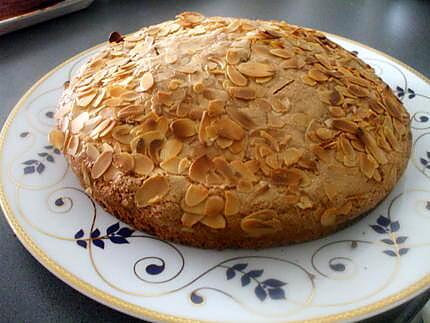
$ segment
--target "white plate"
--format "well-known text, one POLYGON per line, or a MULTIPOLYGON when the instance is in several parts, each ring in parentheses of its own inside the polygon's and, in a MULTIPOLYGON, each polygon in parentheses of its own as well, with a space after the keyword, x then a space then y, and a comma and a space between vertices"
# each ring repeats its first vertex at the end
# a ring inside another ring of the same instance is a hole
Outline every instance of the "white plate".
POLYGON ((94 0, 65 0, 55 4, 41 9, 37 9, 27 13, 12 17, 6 19, 0 20, 0 35, 5 34, 12 31, 20 29, 54 18, 73 12, 83 9, 89 6, 94 0))
POLYGON ((396 92, 411 113, 414 142, 412 157, 405 174, 388 198, 366 217, 349 228, 320 240, 293 246, 254 251, 250 250, 229 250, 225 251, 203 250, 176 245, 130 229, 105 212, 82 191, 62 156, 47 143, 47 133, 54 122, 52 116, 64 82, 77 70, 78 66, 99 49, 91 49, 70 59, 46 75, 27 92, 14 109, 6 122, 0 137, 1 160, 0 165, 1 182, 0 199, 8 221, 25 247, 48 269, 68 284, 96 300, 119 310, 141 318, 177 322, 187 320, 249 322, 266 321, 313 320, 350 320, 375 315, 413 297, 430 285, 430 192, 429 188, 430 168, 430 114, 428 109, 430 101, 430 83, 422 75, 394 59, 358 43, 331 34, 331 38, 350 50, 356 50, 396 92))

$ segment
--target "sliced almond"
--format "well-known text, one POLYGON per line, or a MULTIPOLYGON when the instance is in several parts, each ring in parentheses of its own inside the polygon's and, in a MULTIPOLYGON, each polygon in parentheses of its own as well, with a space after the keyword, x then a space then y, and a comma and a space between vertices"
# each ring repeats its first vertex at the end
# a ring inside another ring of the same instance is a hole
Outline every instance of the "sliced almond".
POLYGON ((214 120, 210 125, 206 127, 206 137, 207 137, 209 141, 214 141, 218 136, 218 131, 216 126, 216 122, 214 120))
POLYGON ((241 220, 241 229, 249 235, 254 237, 258 237, 272 234, 280 229, 280 221, 276 217, 276 212, 267 208, 266 210, 262 210, 252 213, 241 220))
POLYGON ((186 74, 192 74, 202 69, 201 68, 199 65, 193 64, 187 64, 189 65, 185 65, 175 66, 174 69, 179 72, 186 74))
POLYGON ((373 175, 373 179, 378 182, 381 182, 382 180, 381 172, 377 169, 376 169, 373 175))
POLYGON ((71 121, 71 132, 75 134, 79 133, 83 128, 85 124, 89 119, 89 115, 87 111, 83 112, 71 121))
POLYGON ((166 63, 169 64, 173 64, 178 60, 178 56, 176 54, 172 53, 168 55, 166 55, 165 60, 166 63))
POLYGON ((82 162, 81 164, 82 180, 83 178, 84 187, 87 189, 91 189, 91 181, 92 183, 91 177, 89 173, 89 171, 85 164, 85 163, 82 162))
POLYGON ((159 161, 160 152, 162 147, 162 140, 156 139, 149 144, 148 153, 149 157, 155 162, 158 163, 159 161))
POLYGON ((331 64, 327 56, 320 54, 316 54, 314 55, 317 60, 325 67, 329 69, 331 68, 331 64))
POLYGON ((146 176, 150 174, 152 171, 154 167, 154 163, 153 162, 150 158, 145 155, 138 153, 134 153, 133 156, 135 162, 134 167, 134 172, 140 175, 146 176))
POLYGON ((224 110, 225 102, 220 100, 210 100, 208 104, 208 114, 210 117, 214 117, 220 115, 224 113, 224 110))
POLYGON ((284 155, 284 162, 287 167, 288 167, 298 162, 301 157, 302 157, 304 153, 303 149, 293 148, 289 148, 285 150, 284 155))
POLYGON ((332 126, 337 129, 343 131, 348 132, 353 134, 357 134, 358 130, 358 129, 357 125, 353 122, 349 120, 345 119, 333 119, 332 122, 332 126))
POLYGON ((119 125, 112 129, 112 137, 118 141, 123 144, 130 144, 131 139, 132 141, 132 137, 130 134, 131 126, 126 124, 124 125, 119 125))
POLYGON ((91 170, 91 174, 92 178, 96 179, 100 177, 107 171, 110 166, 112 162, 113 157, 113 153, 110 151, 103 151, 98 157, 94 163, 94 164, 91 170))
MULTIPOLYGON (((139 151, 138 148, 134 149, 134 140, 139 138, 144 144, 148 150, 152 147, 151 146, 154 142, 158 142, 161 144, 162 140, 164 140, 164 136, 161 132, 157 130, 152 130, 154 131, 150 131, 146 132, 135 138, 133 140, 130 144, 131 148, 133 152, 138 151, 139 151)), ((160 147, 161 150, 161 145, 160 147)))
MULTIPOLYGON (((139 98, 140 94, 134 91, 126 91, 121 94, 121 98, 126 101, 130 102, 134 102, 135 101, 139 98)), ((94 107, 94 102, 98 99, 94 100, 92 104, 93 104, 94 107)))
POLYGON ((290 109, 290 102, 288 98, 284 98, 283 101, 282 101, 275 97, 273 97, 270 101, 273 111, 277 112, 278 113, 285 113, 289 111, 290 109))
POLYGON ((238 160, 233 160, 230 164, 233 170, 239 174, 242 178, 252 182, 257 181, 258 179, 251 170, 251 169, 246 166, 242 161, 238 160))
POLYGON ((108 168, 108 169, 103 175, 103 180, 108 181, 113 181, 120 177, 120 176, 124 174, 118 169, 112 165, 108 168))
POLYGON ((167 140, 163 146, 163 147, 160 152, 160 159, 163 160, 168 160, 179 155, 183 147, 183 143, 175 138, 171 138, 167 140))
POLYGON ((181 174, 187 173, 189 168, 191 164, 191 162, 187 159, 189 158, 182 158, 179 163, 178 166, 178 173, 181 174))
POLYGON ((204 201, 195 206, 191 207, 186 204, 185 201, 186 200, 181 200, 180 205, 181 208, 184 212, 193 214, 197 215, 201 215, 203 218, 204 214, 205 203, 204 201))
POLYGON ((186 28, 190 28, 195 26, 199 24, 203 21, 205 17, 199 13, 197 12, 184 12, 176 16, 178 23, 182 26, 186 28))
POLYGON ((307 75, 303 75, 301 79, 302 79, 303 83, 310 86, 314 86, 318 83, 313 79, 311 78, 307 75))
POLYGON ((295 57, 294 57, 287 59, 280 64, 280 67, 284 69, 294 69, 301 68, 299 67, 303 64, 295 57))
POLYGON ((377 101, 377 100, 370 98, 368 102, 371 109, 377 113, 383 113, 385 109, 384 110, 384 105, 377 101))
POLYGON ((264 63, 254 62, 247 62, 241 64, 237 67, 240 72, 245 75, 252 77, 266 77, 274 75, 274 69, 269 65, 264 63))
POLYGON ((255 82, 259 84, 263 84, 267 83, 273 79, 273 77, 271 76, 262 78, 257 78, 256 77, 255 82))
POLYGON ((106 105, 108 107, 116 107, 121 105, 122 101, 122 99, 118 97, 111 97, 103 102, 103 105, 106 105))
POLYGON ((304 209, 308 209, 313 207, 313 203, 311 199, 307 196, 301 196, 299 200, 296 204, 297 207, 304 210, 304 209))
POLYGON ((114 97, 118 97, 122 95, 123 93, 127 92, 127 88, 126 88, 122 86, 117 85, 113 85, 113 86, 108 87, 108 92, 110 96, 114 97))
POLYGON ((386 108, 389 114, 394 117, 398 119, 402 118, 401 117, 406 115, 401 106, 401 104, 398 99, 394 96, 391 90, 388 86, 386 86, 383 91, 383 96, 386 108))
POLYGON ((226 221, 223 215, 221 214, 217 214, 213 216, 206 216, 202 219, 199 221, 203 224, 211 228, 216 229, 222 229, 226 227, 226 221))
POLYGON ((345 136, 341 136, 339 139, 339 145, 344 155, 346 160, 344 160, 345 165, 348 166, 353 166, 355 165, 356 155, 355 151, 352 146, 350 142, 345 136))
POLYGON ((225 149, 229 147, 233 144, 234 141, 233 140, 221 137, 218 137, 216 140, 217 146, 222 149, 225 149))
MULTIPOLYGON (((115 125, 115 123, 110 120, 103 120, 90 132, 89 136, 94 139, 96 139, 101 136, 99 135, 104 132, 104 130, 108 129, 112 124, 115 125)), ((111 128, 110 130, 112 130, 111 128)))
POLYGON ((204 144, 208 139, 208 137, 206 132, 206 128, 210 125, 210 120, 207 111, 204 111, 202 117, 200 121, 198 132, 199 141, 204 144))
POLYGON ((259 164, 257 160, 249 160, 245 162, 244 161, 245 166, 253 173, 255 174, 259 169, 259 164))
POLYGON ((217 131, 218 135, 222 136, 222 137, 234 140, 242 140, 245 135, 245 133, 241 126, 240 126, 235 122, 228 117, 226 116, 222 116, 218 121, 216 124, 217 131))
POLYGON ((160 163, 160 167, 168 173, 177 174, 179 173, 178 168, 179 170, 179 164, 181 160, 181 159, 177 157, 173 157, 173 158, 166 160, 165 160, 160 163))
POLYGON ((193 86, 193 90, 194 92, 199 94, 202 93, 205 88, 204 84, 202 83, 204 82, 198 81, 200 82, 196 82, 193 86))
POLYGON ((262 30, 258 30, 258 35, 264 39, 274 39, 281 38, 282 36, 282 34, 278 31, 269 29, 266 29, 262 30))
POLYGON ((234 215, 240 212, 240 201, 236 194, 232 191, 225 191, 225 199, 224 214, 227 216, 234 215))
POLYGON ((121 120, 124 120, 131 117, 135 118, 138 116, 143 114, 144 112, 144 107, 139 105, 130 105, 132 106, 127 106, 119 110, 117 114, 117 118, 121 120))
POLYGON ((207 216, 214 216, 220 214, 222 214, 224 209, 224 199, 221 197, 216 195, 212 195, 207 198, 205 203, 204 214, 207 216))
POLYGON ((360 154, 359 163, 361 172, 369 179, 373 177, 375 171, 378 167, 378 163, 374 160, 374 158, 366 154, 360 154))
POLYGON ((321 216, 320 223, 321 221, 322 226, 331 226, 335 224, 336 222, 337 215, 337 211, 336 208, 329 208, 325 210, 321 216))
POLYGON ((184 118, 182 119, 177 119, 175 120, 171 123, 170 127, 174 135, 179 138, 184 139, 195 135, 196 133, 195 125, 193 121, 190 119, 184 118))
POLYGON ((270 174, 272 180, 274 184, 279 185, 284 185, 295 186, 299 185, 303 178, 303 172, 298 169, 294 168, 289 168, 291 169, 273 169, 270 174))
POLYGON ((141 187, 136 191, 135 196, 135 200, 137 207, 144 207, 151 204, 158 202, 168 193, 169 189, 169 184, 167 180, 164 176, 156 175, 147 179, 143 182, 141 187))
POLYGON ((256 125, 249 115, 242 111, 231 105, 227 105, 226 110, 227 114, 235 121, 239 123, 241 125, 246 129, 252 129, 256 127, 256 125))
POLYGON ((210 171, 206 176, 206 184, 210 186, 215 186, 224 184, 224 181, 222 177, 216 173, 212 171, 210 171))
POLYGON ((368 97, 369 95, 369 91, 366 89, 362 87, 352 84, 348 87, 349 92, 356 96, 357 97, 368 97))
POLYGON ((182 218, 181 216, 181 221, 184 226, 190 228, 201 220, 204 216, 203 214, 197 214, 187 213, 183 213, 182 218))
POLYGON ((192 207, 197 205, 204 201, 208 196, 209 192, 207 188, 206 189, 203 185, 195 184, 191 184, 188 188, 185 195, 185 202, 188 206, 192 207))
POLYGON ((386 164, 388 161, 386 156, 384 152, 381 148, 379 148, 374 137, 366 130, 360 128, 357 134, 362 143, 364 144, 366 148, 372 155, 377 161, 380 164, 386 164))
POLYGON ((344 99, 343 95, 340 93, 335 89, 329 93, 328 100, 331 105, 339 105, 343 103, 344 99))
POLYGON ((330 115, 336 118, 341 118, 345 116, 346 115, 344 110, 340 107, 338 106, 331 106, 330 105, 329 110, 330 115))
POLYGON ((143 154, 147 152, 147 147, 145 146, 145 142, 142 137, 143 136, 135 136, 130 142, 130 146, 132 154, 133 153, 143 153, 143 154))
POLYGON ((113 156, 113 162, 114 166, 124 173, 127 173, 131 171, 135 168, 135 161, 132 155, 128 153, 124 152, 120 153, 113 156))
POLYGON ((69 141, 67 145, 67 153, 73 156, 74 154, 75 156, 78 150, 80 141, 79 136, 75 135, 73 136, 71 136, 69 141))
POLYGON ((227 101, 229 100, 229 96, 227 92, 224 90, 217 89, 211 88, 207 88, 203 91, 203 95, 206 99, 211 100, 216 100, 227 101))
POLYGON ((256 98, 256 93, 254 89, 250 87, 230 87, 229 90, 230 93, 233 97, 244 100, 252 100, 256 98))
POLYGON ((94 144, 90 143, 87 143, 86 148, 86 154, 88 158, 92 161, 95 161, 98 157, 100 154, 99 150, 97 148, 94 144))
POLYGON ((233 183, 237 180, 236 179, 234 175, 234 173, 228 162, 222 157, 215 157, 212 161, 215 166, 216 170, 228 180, 233 183))
POLYGON ((394 129, 391 117, 387 116, 384 119, 384 126, 383 131, 386 138, 393 149, 397 151, 400 151, 398 140, 394 134, 394 129))
POLYGON ((172 91, 177 89, 177 88, 183 84, 183 81, 178 79, 174 79, 170 80, 170 81, 168 85, 169 90, 173 90, 172 91))
POLYGON ((99 115, 96 116, 91 118, 86 122, 85 122, 84 126, 81 130, 81 132, 85 134, 89 134, 97 125, 99 125, 102 120, 102 117, 99 115))
POLYGON ((115 152, 115 151, 112 146, 107 143, 103 143, 102 146, 102 152, 106 151, 115 152))
POLYGON ((192 180, 199 182, 204 182, 206 178, 207 173, 213 168, 213 163, 205 154, 197 159, 190 165, 189 170, 189 175, 192 180))
POLYGON ((95 97, 96 97, 97 93, 96 91, 92 91, 90 92, 85 94, 77 98, 77 102, 78 106, 83 107, 85 107, 89 105, 95 97))
POLYGON ((55 129, 49 133, 49 137, 48 139, 51 144, 56 148, 60 150, 62 150, 64 144, 65 136, 63 132, 59 130, 55 129))
POLYGON ((320 82, 328 80, 328 76, 324 73, 321 71, 317 69, 313 68, 308 71, 308 77, 316 81, 320 82))
POLYGON ((321 140, 331 140, 335 137, 337 132, 333 130, 325 128, 318 128, 315 133, 321 140))
POLYGON ((165 136, 169 128, 169 121, 166 117, 162 116, 160 116, 156 121, 156 130, 157 130, 164 136, 165 136))
POLYGON ((256 98, 254 102, 257 107, 258 108, 266 112, 270 112, 272 108, 272 106, 269 100, 262 98, 256 98))
POLYGON ((154 80, 153 76, 151 72, 147 72, 145 73, 144 73, 140 80, 140 86, 139 90, 144 92, 150 89, 154 84, 154 80))
POLYGON ((236 65, 237 64, 241 61, 243 61, 247 59, 249 55, 248 51, 244 49, 238 48, 231 48, 227 50, 226 56, 226 60, 228 64, 236 65))
POLYGON ((158 92, 155 97, 157 102, 160 104, 168 106, 170 106, 173 104, 172 97, 172 92, 168 91, 158 91, 158 92))
POLYGON ((270 168, 275 169, 280 168, 281 166, 281 162, 279 159, 277 154, 271 154, 267 156, 266 156, 264 160, 267 166, 268 165, 270 168))
POLYGON ((191 104, 182 102, 183 103, 181 103, 177 105, 176 114, 179 117, 185 117, 189 114, 192 109, 192 105, 191 104))
POLYGON ((288 50, 281 48, 274 48, 276 49, 272 49, 269 51, 272 55, 286 59, 291 58, 292 56, 291 52, 288 51, 288 50))
POLYGON ((226 69, 226 74, 232 83, 238 86, 246 86, 248 82, 248 79, 241 74, 233 65, 228 65, 226 69))

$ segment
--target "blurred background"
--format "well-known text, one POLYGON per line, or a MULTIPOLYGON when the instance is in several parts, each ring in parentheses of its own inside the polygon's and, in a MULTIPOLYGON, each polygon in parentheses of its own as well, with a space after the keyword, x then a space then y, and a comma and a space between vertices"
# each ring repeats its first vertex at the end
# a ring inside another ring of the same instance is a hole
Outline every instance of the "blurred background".
MULTIPOLYGON (((124 34, 134 31, 145 25, 155 24, 172 18, 181 11, 197 11, 207 15, 234 16, 264 19, 276 19, 337 34, 360 42, 385 52, 411 66, 430 78, 430 1, 420 0, 323 0, 267 1, 250 0, 220 1, 96 0, 88 8, 0 36, 0 124, 4 123, 10 111, 25 91, 44 74, 71 56, 106 40, 113 30, 124 34)), ((0 322, 131 322, 135 320, 99 304, 80 294, 49 273, 23 248, 6 223, 4 217, 0 217, 0 235, 2 242, 0 253, 0 322)), ((422 322, 421 316, 416 316, 430 296, 430 290, 412 301, 390 312, 366 321, 376 322, 422 322)), ((7 0, 0 0, 0 10, 4 4, 7 0)), ((430 308, 426 315, 430 318, 430 308)))

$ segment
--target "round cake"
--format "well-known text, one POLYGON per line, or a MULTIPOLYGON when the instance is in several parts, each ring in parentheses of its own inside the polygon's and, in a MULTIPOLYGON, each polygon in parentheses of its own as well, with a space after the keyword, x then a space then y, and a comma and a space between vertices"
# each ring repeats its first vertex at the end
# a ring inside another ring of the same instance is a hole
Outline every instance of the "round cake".
POLYGON ((203 16, 192 11, 177 15, 176 20, 144 28, 126 37, 114 32, 101 51, 81 68, 80 72, 66 85, 56 113, 58 125, 50 134, 50 142, 62 151, 88 194, 110 213, 135 228, 165 239, 193 246, 209 248, 259 248, 300 242, 322 237, 346 225, 378 204, 391 191, 406 167, 411 147, 409 115, 401 103, 370 66, 317 31, 280 22, 203 16))

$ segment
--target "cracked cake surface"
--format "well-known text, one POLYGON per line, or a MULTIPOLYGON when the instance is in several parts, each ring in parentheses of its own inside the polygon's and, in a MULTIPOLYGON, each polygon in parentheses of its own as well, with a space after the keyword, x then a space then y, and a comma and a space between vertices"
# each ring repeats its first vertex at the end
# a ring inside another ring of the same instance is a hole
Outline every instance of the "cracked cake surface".
POLYGON ((166 239, 197 247, 220 248, 235 247, 258 248, 299 242, 318 238, 333 232, 374 207, 392 190, 407 164, 411 143, 408 113, 386 84, 376 75, 371 67, 317 31, 280 22, 205 16, 187 11, 177 16, 175 20, 144 28, 127 36, 112 32, 107 45, 79 70, 79 74, 66 85, 56 113, 57 127, 49 134, 52 144, 61 149, 87 192, 109 212, 136 228, 166 239))

